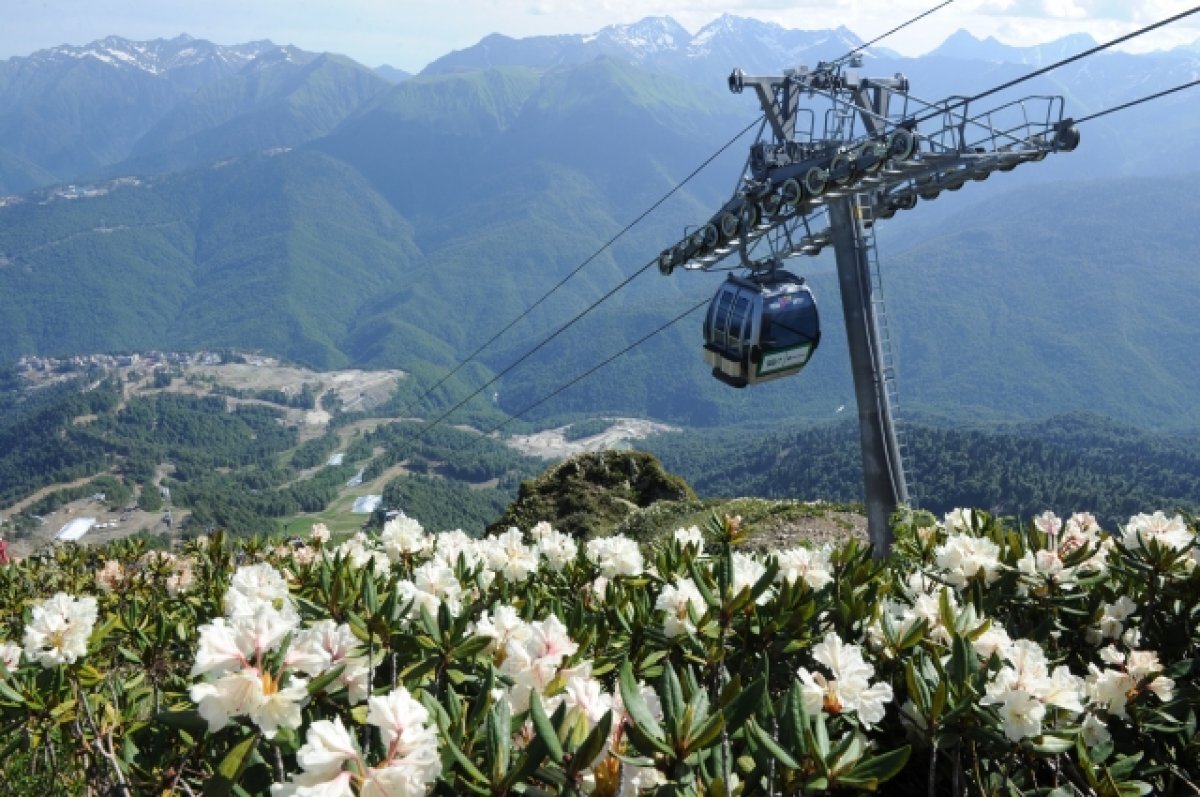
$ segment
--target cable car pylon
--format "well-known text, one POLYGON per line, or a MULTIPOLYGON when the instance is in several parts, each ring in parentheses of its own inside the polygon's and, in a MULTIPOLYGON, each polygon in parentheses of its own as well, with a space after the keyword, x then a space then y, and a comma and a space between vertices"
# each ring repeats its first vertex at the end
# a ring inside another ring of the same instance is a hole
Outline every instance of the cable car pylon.
POLYGON ((714 296, 704 323, 705 357, 719 380, 739 388, 801 371, 819 342, 815 305, 802 279, 780 268, 786 257, 818 254, 827 245, 834 250, 858 411, 869 536, 878 557, 891 550, 890 517, 909 497, 890 386, 894 375, 888 336, 872 274, 875 263, 873 224, 966 184, 1076 147, 1080 137, 1059 96, 1030 96, 979 112, 971 108, 972 98, 952 97, 933 104, 912 96, 906 77, 862 78, 860 54, 810 68, 802 67, 777 76, 749 76, 735 69, 727 81, 733 94, 753 89, 766 117, 731 199, 706 222, 658 257, 659 270, 667 276, 677 269, 709 270, 736 253, 747 276, 730 276, 714 296))

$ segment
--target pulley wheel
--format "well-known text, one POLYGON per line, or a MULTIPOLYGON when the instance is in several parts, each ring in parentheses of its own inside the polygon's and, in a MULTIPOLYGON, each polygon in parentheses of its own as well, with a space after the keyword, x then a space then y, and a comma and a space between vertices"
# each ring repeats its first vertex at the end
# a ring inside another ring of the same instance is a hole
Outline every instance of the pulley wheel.
POLYGON ((803 190, 799 181, 792 177, 784 182, 781 186, 779 195, 783 203, 791 207, 797 207, 803 199, 803 190))
POLYGON ((745 229, 748 233, 760 220, 760 211, 757 205, 751 202, 747 202, 743 207, 740 216, 745 229))
POLYGON ((1073 126, 1067 126, 1059 129, 1056 133, 1054 140, 1054 145, 1056 149, 1060 151, 1071 152, 1077 147, 1080 141, 1080 134, 1077 127, 1073 126))
POLYGON ((660 255, 658 261, 658 267, 662 275, 668 276, 672 273, 674 266, 673 264, 672 251, 668 249, 663 251, 660 255))
POLYGON ((804 174, 803 185, 806 195, 813 197, 818 197, 824 192, 827 185, 828 177, 828 173, 819 167, 812 167, 804 174))
POLYGON ((832 159, 828 170, 830 181, 839 186, 843 186, 850 182, 852 175, 852 163, 850 157, 847 153, 838 153, 832 159))
POLYGON ((888 156, 894 160, 901 161, 911 158, 916 149, 916 138, 912 131, 905 128, 900 128, 892 132, 888 142, 888 156))
POLYGON ((716 246, 719 241, 719 232, 715 224, 709 223, 704 226, 701 231, 702 235, 702 241, 704 246, 710 248, 716 246))
POLYGON ((720 232, 727 240, 736 237, 739 227, 739 219, 737 215, 727 212, 720 217, 720 232))
POLYGON ((869 174, 877 172, 881 168, 888 153, 887 147, 881 142, 869 142, 860 149, 856 159, 856 166, 862 171, 869 174))

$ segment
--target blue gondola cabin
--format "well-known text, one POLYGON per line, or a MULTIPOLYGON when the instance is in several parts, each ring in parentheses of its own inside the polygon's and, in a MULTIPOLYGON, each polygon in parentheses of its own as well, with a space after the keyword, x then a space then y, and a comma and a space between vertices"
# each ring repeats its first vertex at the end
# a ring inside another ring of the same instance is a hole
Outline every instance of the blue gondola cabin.
POLYGON ((744 277, 729 275, 710 303, 704 324, 705 360, 712 368, 713 376, 732 386, 743 387, 796 374, 808 363, 820 340, 819 318, 812 292, 803 279, 781 269, 744 277))

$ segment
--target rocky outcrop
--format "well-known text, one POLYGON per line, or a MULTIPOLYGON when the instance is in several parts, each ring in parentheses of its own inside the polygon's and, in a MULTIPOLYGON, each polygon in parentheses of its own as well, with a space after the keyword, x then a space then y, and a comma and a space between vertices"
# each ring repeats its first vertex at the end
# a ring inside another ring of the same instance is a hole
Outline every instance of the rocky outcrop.
POLYGON ((580 538, 608 535, 631 514, 662 501, 692 501, 697 498, 689 485, 681 478, 665 471, 657 458, 648 453, 633 451, 606 451, 579 455, 551 467, 540 476, 522 483, 516 500, 495 523, 488 528, 489 533, 501 532, 511 526, 528 529, 540 521, 548 521, 559 530, 580 538))

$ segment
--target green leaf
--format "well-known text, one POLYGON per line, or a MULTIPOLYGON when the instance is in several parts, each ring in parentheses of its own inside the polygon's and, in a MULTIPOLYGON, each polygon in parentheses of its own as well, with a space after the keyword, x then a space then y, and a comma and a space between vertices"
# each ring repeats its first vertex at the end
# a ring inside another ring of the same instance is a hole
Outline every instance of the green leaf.
POLYGON ((673 756, 675 751, 659 736, 651 735, 644 730, 642 725, 635 721, 630 723, 626 731, 629 739, 635 748, 644 755, 651 756, 658 754, 673 756))
MULTIPOLYGON (((619 676, 619 685, 623 704, 634 726, 649 740, 654 741, 653 747, 660 752, 671 753, 671 748, 665 744, 663 730, 651 713, 640 693, 640 689, 633 675, 632 665, 627 661, 622 664, 619 676)), ((651 750, 642 750, 643 753, 652 754, 651 750)))
POLYGON ((686 729, 681 727, 684 715, 684 695, 679 680, 671 666, 665 664, 663 674, 660 680, 658 692, 662 703, 664 722, 669 741, 678 741, 686 729))
POLYGON ((705 723, 698 728, 687 743, 684 752, 685 757, 700 750, 703 750, 711 746, 720 738, 725 726, 724 716, 719 712, 711 715, 705 723))
POLYGON ((798 770, 802 767, 787 751, 783 749, 769 733, 758 725, 755 721, 751 720, 745 726, 757 742, 761 745, 786 768, 798 770))
POLYGON ((610 709, 595 726, 577 750, 568 769, 568 773, 573 777, 591 764, 603 751, 608 741, 613 719, 612 711, 610 709))
POLYGON ((365 608, 369 616, 373 618, 379 613, 379 601, 377 588, 373 576, 369 570, 363 570, 363 588, 362 590, 365 608))
POLYGON ((708 606, 712 608, 721 608, 721 602, 717 596, 712 592, 708 585, 706 574, 701 571, 695 559, 689 559, 687 563, 689 572, 695 585, 708 606))
POLYGON ((545 746, 549 757, 554 763, 562 765, 564 758, 564 754, 557 734, 546 714, 540 698, 535 690, 531 692, 530 709, 533 725, 535 730, 545 746))
POLYGON ((7 699, 20 705, 24 705, 26 701, 23 695, 16 691, 4 681, 0 679, 0 695, 7 699))
POLYGON ((475 657, 489 646, 493 640, 490 636, 470 636, 465 640, 454 647, 450 654, 451 658, 456 661, 461 661, 475 657))
POLYGON ((241 777, 249 762, 258 740, 258 733, 254 732, 240 741, 231 748, 219 764, 213 778, 206 783, 203 793, 204 797, 227 797, 232 791, 234 786, 241 777))
POLYGON ((750 684, 734 697, 722 711, 724 718, 724 726, 730 734, 735 733, 755 712, 765 693, 766 687, 766 679, 760 678, 750 684))
POLYGON ((184 711, 165 711, 156 715, 155 721, 169 727, 182 729, 198 735, 204 733, 207 729, 207 723, 196 710, 186 710, 184 711))
POLYGON ((500 784, 509 770, 511 751, 510 735, 511 731, 511 720, 507 703, 501 700, 494 705, 488 717, 487 730, 488 759, 491 763, 491 775, 490 782, 494 785, 500 784))
POLYGON ((857 764, 845 777, 839 778, 839 783, 849 786, 874 790, 879 784, 896 776, 905 767, 911 752, 909 744, 905 746, 882 754, 864 759, 857 764))
POLYGON ((462 770, 471 778, 481 784, 486 784, 489 780, 462 751, 458 747, 452 740, 448 740, 443 749, 448 751, 462 770))
POLYGON ((912 624, 903 637, 898 641, 897 646, 899 650, 905 650, 914 647, 921 642, 925 635, 927 628, 927 622, 924 618, 912 624))
POLYGON ((1039 736, 1029 739, 1028 743, 1031 748, 1039 753, 1050 754, 1061 754, 1073 749, 1075 745, 1073 740, 1059 736, 1048 734, 1043 734, 1039 736))
POLYGON ((308 684, 307 691, 310 696, 315 695, 322 691, 341 676, 345 668, 345 663, 343 663, 312 680, 308 684))
POLYGON ((952 642, 950 674, 957 683, 966 683, 973 673, 974 652, 968 640, 964 636, 955 635, 952 642))
POLYGON ((1143 753, 1140 752, 1132 755, 1125 755, 1120 757, 1112 764, 1106 768, 1107 772, 1116 780, 1122 780, 1132 774, 1143 757, 1143 753))
POLYGON ((915 662, 911 660, 905 662, 905 679, 909 694, 919 714, 927 717, 930 713, 931 699, 927 684, 916 668, 915 662))

